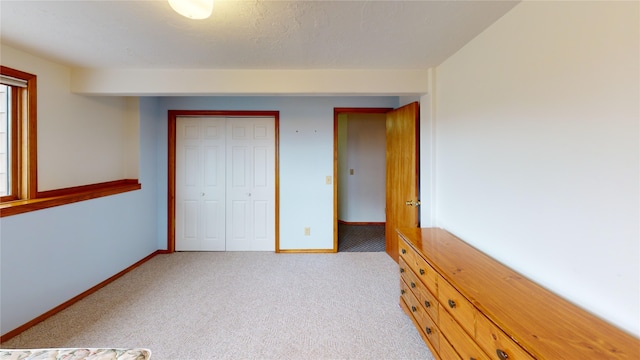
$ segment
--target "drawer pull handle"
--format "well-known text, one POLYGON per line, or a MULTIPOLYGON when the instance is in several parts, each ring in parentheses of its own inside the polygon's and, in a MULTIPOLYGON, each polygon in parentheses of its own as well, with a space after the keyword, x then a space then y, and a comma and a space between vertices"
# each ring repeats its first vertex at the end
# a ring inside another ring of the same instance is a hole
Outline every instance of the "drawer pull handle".
POLYGON ((431 328, 427 327, 426 326, 426 330, 425 328, 427 334, 431 334, 432 332, 431 328))
POLYGON ((416 284, 413 282, 411 282, 411 287, 414 288, 416 287, 416 284))
POLYGON ((500 360, 505 360, 509 358, 508 354, 501 350, 502 349, 497 349, 496 351, 497 355, 500 360))
POLYGON ((448 302, 448 306, 449 304, 450 308, 455 308, 456 306, 456 304, 454 300, 449 299, 448 302))
POLYGON ((411 308, 413 312, 416 312, 417 310, 418 309, 414 306, 411 307, 411 308))
POLYGON ((431 305, 429 301, 426 301, 424 302, 426 307, 428 308, 432 306, 431 305))
POLYGON ((420 271, 419 269, 420 275, 424 275, 425 274, 425 270, 424 269, 420 269, 420 271))
POLYGON ((401 294, 404 295, 405 294, 405 290, 403 289, 401 289, 401 294))
POLYGON ((402 254, 406 254, 406 249, 403 249, 401 250, 402 254))
POLYGON ((404 273, 405 271, 405 269, 404 268, 400 268, 400 273, 404 273))

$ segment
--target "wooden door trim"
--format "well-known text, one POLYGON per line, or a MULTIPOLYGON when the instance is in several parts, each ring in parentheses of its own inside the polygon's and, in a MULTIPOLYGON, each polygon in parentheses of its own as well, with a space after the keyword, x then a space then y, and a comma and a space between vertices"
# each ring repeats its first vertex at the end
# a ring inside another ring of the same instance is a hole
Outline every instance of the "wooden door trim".
POLYGON ((168 110, 168 214, 167 253, 171 253, 175 252, 175 210, 176 156, 176 121, 177 117, 186 116, 208 116, 231 117, 274 117, 275 143, 275 203, 275 252, 280 252, 279 239, 279 111, 245 111, 223 110, 168 110))
POLYGON ((338 252, 338 118, 339 114, 349 113, 370 114, 383 114, 395 109, 391 108, 334 108, 334 136, 333 143, 334 141, 333 166, 333 244, 332 252, 338 252))

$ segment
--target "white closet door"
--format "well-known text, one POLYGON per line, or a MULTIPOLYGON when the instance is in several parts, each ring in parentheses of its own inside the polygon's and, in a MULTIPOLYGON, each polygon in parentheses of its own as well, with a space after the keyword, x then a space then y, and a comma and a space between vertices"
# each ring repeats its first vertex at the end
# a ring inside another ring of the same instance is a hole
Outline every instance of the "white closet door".
POLYGON ((226 247, 228 251, 275 251, 275 123, 273 118, 227 118, 227 234, 226 247))
POLYGON ((176 123, 176 198, 175 241, 176 251, 225 251, 225 225, 226 219, 225 192, 226 123, 224 118, 206 117, 178 117, 176 123))

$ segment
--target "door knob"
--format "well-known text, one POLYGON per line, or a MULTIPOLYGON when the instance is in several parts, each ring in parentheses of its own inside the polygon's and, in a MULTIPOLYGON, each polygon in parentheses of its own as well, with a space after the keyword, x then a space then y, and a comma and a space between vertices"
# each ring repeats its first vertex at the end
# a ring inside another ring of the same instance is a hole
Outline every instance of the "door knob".
POLYGON ((413 201, 411 200, 409 200, 405 202, 405 205, 409 206, 413 206, 413 201))

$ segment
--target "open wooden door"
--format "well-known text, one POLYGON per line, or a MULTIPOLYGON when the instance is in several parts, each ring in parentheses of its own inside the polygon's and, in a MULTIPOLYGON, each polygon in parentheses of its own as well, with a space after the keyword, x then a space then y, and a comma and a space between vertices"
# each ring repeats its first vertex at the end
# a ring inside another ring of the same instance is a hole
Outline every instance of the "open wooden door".
POLYGON ((417 227, 419 223, 419 144, 419 104, 415 102, 388 112, 386 119, 386 241, 386 252, 398 263, 398 245, 396 229, 404 227, 417 227))

